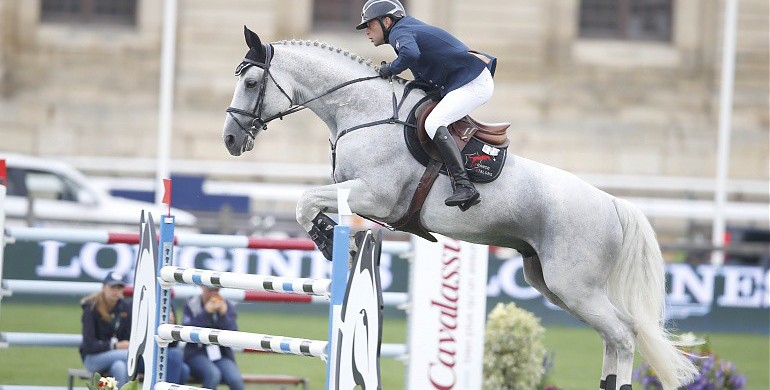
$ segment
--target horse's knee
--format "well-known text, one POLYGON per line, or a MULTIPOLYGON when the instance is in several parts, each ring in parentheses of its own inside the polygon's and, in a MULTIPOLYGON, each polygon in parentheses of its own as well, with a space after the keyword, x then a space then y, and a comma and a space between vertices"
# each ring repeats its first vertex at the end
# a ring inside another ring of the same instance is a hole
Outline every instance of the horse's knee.
POLYGON ((312 195, 309 191, 305 191, 301 196, 297 203, 296 208, 296 219, 299 224, 308 231, 312 226, 312 220, 318 212, 317 210, 314 210, 314 204, 312 200, 312 195))

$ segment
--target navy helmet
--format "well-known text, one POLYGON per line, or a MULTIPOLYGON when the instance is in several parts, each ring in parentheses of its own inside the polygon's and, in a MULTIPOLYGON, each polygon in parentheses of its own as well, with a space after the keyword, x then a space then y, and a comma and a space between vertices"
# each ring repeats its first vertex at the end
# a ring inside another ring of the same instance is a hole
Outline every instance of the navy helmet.
POLYGON ((368 0, 364 5, 362 9, 361 19, 361 23, 355 27, 358 30, 365 29, 370 20, 377 19, 386 16, 390 16, 397 20, 405 16, 406 14, 404 7, 398 0, 368 0))

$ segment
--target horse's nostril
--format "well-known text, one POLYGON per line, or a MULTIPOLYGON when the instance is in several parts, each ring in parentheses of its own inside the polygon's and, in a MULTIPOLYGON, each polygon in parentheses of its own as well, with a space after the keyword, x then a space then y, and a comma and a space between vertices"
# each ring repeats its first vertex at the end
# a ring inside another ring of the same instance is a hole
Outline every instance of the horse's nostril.
POLYGON ((225 143, 228 148, 230 148, 233 146, 234 146, 235 141, 235 137, 232 135, 227 135, 225 138, 225 143))

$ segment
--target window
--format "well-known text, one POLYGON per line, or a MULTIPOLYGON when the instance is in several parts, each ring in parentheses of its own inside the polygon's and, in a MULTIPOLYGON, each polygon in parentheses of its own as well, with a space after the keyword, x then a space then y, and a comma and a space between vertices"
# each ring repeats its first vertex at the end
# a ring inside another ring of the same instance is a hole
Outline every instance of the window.
MULTIPOLYGON (((313 22, 315 28, 326 29, 353 29, 361 20, 361 11, 366 0, 315 0, 313 3, 313 22)), ((400 0, 401 4, 405 7, 407 6, 406 1, 400 0)))
POLYGON ((579 28, 580 37, 637 40, 671 41, 673 0, 582 0, 580 5, 579 28))
POLYGON ((124 25, 132 26, 136 25, 137 4, 137 0, 41 0, 41 21, 46 22, 56 22, 86 24, 101 24, 124 25))
POLYGON ((77 201, 77 192, 73 185, 66 179, 51 172, 28 170, 24 178, 24 186, 28 195, 38 199, 64 200, 72 202, 77 201))

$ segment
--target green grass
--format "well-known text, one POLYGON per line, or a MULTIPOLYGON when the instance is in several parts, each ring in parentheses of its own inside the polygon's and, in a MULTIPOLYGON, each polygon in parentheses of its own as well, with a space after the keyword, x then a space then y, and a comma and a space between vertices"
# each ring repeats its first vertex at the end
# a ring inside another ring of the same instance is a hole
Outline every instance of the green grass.
MULTIPOLYGON (((547 349, 555 353, 555 363, 547 382, 568 389, 597 389, 601 365, 601 339, 591 329, 550 327, 546 331, 545 342, 547 349)), ((0 351, 0 384, 66 385, 66 368, 83 366, 76 348, 11 347, 0 351)), ((40 304, 11 302, 5 301, 0 310, 0 331, 19 332, 80 333, 80 310, 76 304, 40 304)), ((741 373, 748 375, 748 389, 769 389, 769 338, 761 335, 709 334, 712 345, 719 356, 735 363, 741 373)), ((327 326, 325 316, 296 313, 262 313, 255 311, 241 311, 238 319, 240 330, 316 339, 326 339, 327 326)), ((307 377, 312 389, 323 389, 326 368, 321 360, 302 357, 265 354, 238 354, 237 359, 242 372, 260 374, 282 374, 307 377)), ((382 359, 383 389, 403 389, 404 366, 401 362, 390 359, 382 359)), ((383 343, 401 343, 405 340, 406 326, 402 319, 385 320, 383 332, 383 343)), ((642 388, 638 383, 634 388, 642 388)))

